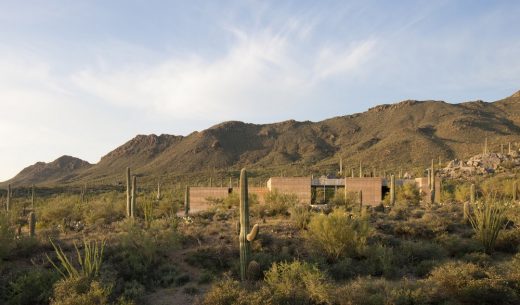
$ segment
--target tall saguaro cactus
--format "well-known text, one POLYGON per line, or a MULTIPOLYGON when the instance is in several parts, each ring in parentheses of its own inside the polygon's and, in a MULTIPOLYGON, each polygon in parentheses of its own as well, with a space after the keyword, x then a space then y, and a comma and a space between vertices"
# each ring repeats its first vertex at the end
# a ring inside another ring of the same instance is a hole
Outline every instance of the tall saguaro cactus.
POLYGON ((126 209, 127 217, 131 217, 131 202, 132 198, 131 187, 131 174, 130 169, 128 166, 126 169, 126 173, 127 191, 127 198, 126 209))
POLYGON ((434 205, 435 203, 435 192, 436 194, 435 185, 435 174, 432 170, 431 178, 430 195, 430 201, 431 205, 434 205))
POLYGON ((29 227, 30 237, 35 237, 36 225, 36 218, 34 210, 29 213, 29 220, 28 218, 29 227))
POLYGON ((156 198, 158 202, 161 198, 161 187, 160 180, 157 184, 157 191, 156 198))
POLYGON ((190 205, 190 187, 188 186, 186 186, 185 193, 184 204, 185 212, 185 216, 187 216, 189 215, 190 205))
POLYGON ((34 212, 35 204, 35 187, 33 183, 32 187, 31 198, 31 207, 34 212))
POLYGON ((359 177, 362 178, 364 176, 363 171, 362 164, 360 161, 359 168, 359 177))
POLYGON ((392 174, 390 180, 390 205, 393 206, 395 205, 395 178, 394 174, 392 174))
POLYGON ((341 156, 339 159, 339 175, 342 176, 343 174, 343 162, 341 156))
POLYGON ((137 185, 136 187, 137 182, 137 178, 136 175, 133 175, 132 184, 131 197, 130 212, 130 216, 131 218, 135 218, 135 213, 136 199, 137 185))
POLYGON ((7 196, 6 207, 6 211, 8 212, 10 211, 11 199, 12 195, 11 188, 11 184, 8 184, 7 196))
POLYGON ((240 179, 240 231, 239 235, 240 255, 240 272, 242 281, 245 281, 247 278, 247 271, 250 261, 251 251, 251 247, 250 243, 255 240, 259 230, 258 224, 255 224, 252 230, 249 233, 249 212, 248 189, 247 172, 245 168, 241 170, 240 179))
POLYGON ((512 191, 512 199, 513 201, 517 201, 517 194, 518 190, 517 181, 515 181, 513 182, 512 191))

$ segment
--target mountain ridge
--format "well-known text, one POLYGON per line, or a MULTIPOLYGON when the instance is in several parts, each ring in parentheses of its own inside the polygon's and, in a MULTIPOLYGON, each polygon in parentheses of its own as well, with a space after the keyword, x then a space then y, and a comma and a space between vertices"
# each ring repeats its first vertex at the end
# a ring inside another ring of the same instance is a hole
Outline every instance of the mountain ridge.
POLYGON ((180 177, 184 176, 209 175, 214 172, 236 171, 241 167, 246 166, 254 170, 276 173, 282 170, 297 174, 319 171, 329 172, 336 168, 339 157, 343 158, 346 167, 353 167, 361 162, 368 167, 391 168, 402 166, 419 166, 439 157, 445 160, 470 156, 480 150, 486 137, 494 149, 508 142, 520 142, 520 90, 509 97, 494 102, 472 101, 455 104, 432 100, 407 100, 392 104, 383 104, 370 108, 365 112, 335 117, 316 122, 288 120, 269 124, 255 124, 238 121, 227 121, 212 126, 202 131, 183 136, 169 135, 138 135, 103 156, 97 164, 75 168, 66 173, 58 171, 47 178, 41 175, 31 177, 27 168, 5 183, 24 185, 35 182, 44 184, 59 183, 68 183, 120 181, 125 168, 129 166, 140 176, 180 177))

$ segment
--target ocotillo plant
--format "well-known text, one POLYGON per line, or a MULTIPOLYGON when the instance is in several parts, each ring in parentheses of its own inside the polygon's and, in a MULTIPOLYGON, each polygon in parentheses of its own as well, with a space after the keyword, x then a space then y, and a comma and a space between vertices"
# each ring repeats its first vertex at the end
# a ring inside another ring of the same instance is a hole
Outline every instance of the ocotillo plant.
POLYGON ((390 205, 393 206, 395 205, 395 177, 392 173, 390 180, 390 205))
POLYGON ((488 202, 481 202, 476 204, 472 216, 471 213, 469 219, 474 230, 476 239, 480 241, 485 248, 485 252, 489 254, 493 251, 499 232, 503 229, 507 222, 506 212, 508 208, 508 204, 503 202, 498 202, 490 199, 488 202))
POLYGON ((252 230, 249 233, 249 211, 248 190, 247 173, 246 169, 242 169, 240 176, 240 231, 239 235, 240 257, 240 272, 242 281, 245 281, 247 278, 247 270, 249 265, 251 252, 251 247, 250 243, 255 239, 258 233, 259 229, 258 224, 255 224, 252 230))
POLYGON ((187 216, 189 215, 190 205, 190 187, 188 186, 186 186, 185 193, 185 198, 184 202, 185 214, 187 216))
POLYGON ((128 166, 126 169, 127 193, 127 202, 126 207, 127 217, 130 217, 131 215, 131 200, 132 196, 131 191, 131 176, 130 169, 128 166))
POLYGON ((132 181, 131 199, 130 208, 130 216, 131 218, 135 218, 135 214, 136 198, 137 187, 136 186, 137 178, 134 174, 132 181))
POLYGON ((470 191, 470 203, 473 204, 475 203, 476 199, 476 195, 475 184, 471 184, 470 191))
POLYGON ((30 237, 35 237, 36 223, 36 219, 34 210, 29 213, 28 219, 29 227, 30 237))
POLYGON ((469 202, 465 201, 463 207, 463 219, 464 223, 468 223, 470 214, 470 206, 469 202))

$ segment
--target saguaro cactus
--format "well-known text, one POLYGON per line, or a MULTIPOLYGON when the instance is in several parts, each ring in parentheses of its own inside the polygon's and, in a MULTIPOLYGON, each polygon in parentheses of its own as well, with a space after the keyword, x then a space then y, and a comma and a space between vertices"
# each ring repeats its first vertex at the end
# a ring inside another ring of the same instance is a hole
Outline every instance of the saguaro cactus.
POLYGON ((509 142, 508 145, 508 154, 511 154, 511 142, 509 142))
POLYGON ((470 210, 470 206, 469 202, 465 201, 463 207, 463 219, 464 223, 468 223, 469 219, 470 210))
POLYGON ((188 186, 186 186, 185 193, 184 204, 185 212, 185 216, 187 216, 189 215, 190 205, 190 187, 188 186))
POLYGON ((512 191, 512 199, 513 201, 517 201, 517 194, 518 190, 517 181, 515 181, 513 182, 512 191))
POLYGON ((249 265, 251 252, 251 247, 250 243, 255 240, 259 230, 258 224, 255 224, 252 230, 249 233, 249 213, 248 190, 247 173, 246 169, 242 169, 240 176, 240 231, 239 235, 240 255, 240 270, 242 282, 247 279, 247 270, 249 265))
POLYGON ((431 205, 434 205, 435 203, 435 175, 433 171, 432 170, 431 178, 430 195, 430 201, 431 205))
POLYGON ((359 168, 359 176, 360 178, 364 176, 363 171, 362 164, 360 161, 359 168))
POLYGON ((358 193, 358 199, 359 203, 360 211, 362 210, 363 202, 363 196, 362 191, 361 189, 358 193))
POLYGON ((136 188, 137 177, 134 175, 133 174, 131 196, 130 212, 130 216, 131 218, 135 218, 135 212, 136 200, 136 196, 137 186, 136 188))
POLYGON ((36 217, 34 211, 31 211, 29 214, 28 220, 29 226, 30 237, 35 237, 36 223, 36 217))
POLYGON ((126 169, 127 193, 127 202, 126 207, 127 217, 131 217, 131 202, 132 198, 131 187, 131 174, 130 169, 128 166, 126 169))
POLYGON ((395 177, 392 173, 390 180, 390 204, 391 206, 395 205, 395 177))
POLYGON ((35 204, 35 187, 33 183, 32 187, 31 198, 31 207, 34 212, 35 204))
POLYGON ((340 176, 343 175, 343 164, 341 156, 339 159, 339 174, 340 176))
POLYGON ((157 191, 156 198, 158 202, 161 198, 161 185, 159 181, 157 184, 157 191))
POLYGON ((9 212, 10 208, 12 194, 11 191, 11 184, 8 184, 7 196, 6 207, 6 211, 9 212))

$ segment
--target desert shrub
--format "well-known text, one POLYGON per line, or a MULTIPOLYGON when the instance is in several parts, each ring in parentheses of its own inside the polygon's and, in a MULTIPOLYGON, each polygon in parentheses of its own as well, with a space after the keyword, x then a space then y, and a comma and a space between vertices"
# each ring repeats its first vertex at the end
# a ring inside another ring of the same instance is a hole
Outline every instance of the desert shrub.
POLYGON ((9 255, 15 246, 14 238, 15 234, 14 228, 11 224, 10 220, 7 214, 0 212, 0 261, 9 255))
POLYGON ((510 283, 501 275, 497 273, 495 269, 489 268, 483 268, 471 263, 450 262, 434 269, 431 274, 425 281, 425 285, 433 287, 432 299, 438 303, 445 301, 457 301, 463 304, 517 304, 520 300, 514 290, 509 287, 510 283))
POLYGON ((394 252, 395 263, 402 268, 407 268, 418 276, 422 276, 428 273, 431 268, 446 257, 446 251, 436 243, 424 241, 403 241, 401 245, 394 252))
POLYGON ((45 227, 59 227, 63 230, 77 228, 77 223, 83 221, 83 205, 79 203, 79 197, 75 196, 69 196, 61 195, 51 199, 46 205, 42 207, 40 213, 41 215, 39 221, 45 227))
POLYGON ((274 304, 328 304, 332 303, 330 296, 330 287, 325 276, 317 267, 304 262, 295 261, 291 263, 282 262, 273 264, 271 268, 265 273, 265 283, 272 296, 274 304))
POLYGON ((90 200, 88 204, 88 208, 83 210, 83 217, 87 225, 106 225, 124 218, 126 214, 125 206, 115 193, 111 193, 106 195, 95 198, 90 200))
POLYGON ((392 207, 388 215, 389 215, 390 218, 394 220, 407 220, 410 215, 410 211, 408 207, 406 206, 401 205, 397 205, 393 207, 392 207))
POLYGON ((384 279, 374 279, 370 277, 363 277, 350 282, 336 291, 336 303, 342 305, 386 305, 390 304, 395 305, 403 305, 407 304, 422 305, 430 304, 427 291, 415 282, 405 280, 398 282, 390 282, 384 279))
POLYGON ((483 249, 482 245, 477 241, 473 239, 466 238, 462 238, 456 235, 443 234, 435 239, 447 252, 450 257, 461 257, 469 253, 472 253, 482 251, 483 249))
POLYGON ((108 299, 111 291, 110 287, 104 287, 99 281, 95 281, 84 277, 79 277, 75 278, 66 278, 61 280, 55 284, 53 296, 50 303, 52 305, 102 305, 109 304, 108 299))
MULTIPOLYGON (((247 291, 241 287, 240 282, 234 280, 228 276, 221 280, 216 282, 206 294, 200 304, 205 305, 222 305, 249 304, 253 304, 253 302, 245 301, 248 299, 248 295, 247 291)), ((249 298, 251 298, 250 294, 249 298)))
POLYGON ((363 252, 369 232, 369 225, 367 217, 347 214, 343 209, 337 209, 328 215, 322 214, 316 214, 312 216, 308 228, 307 237, 311 246, 325 254, 332 260, 336 260, 343 256, 356 256, 363 252))
POLYGON ((276 190, 269 192, 265 195, 265 204, 263 207, 265 215, 281 215, 279 214, 285 215, 290 207, 294 206, 299 203, 298 197, 294 194, 281 193, 276 190))
POLYGON ((470 200, 470 190, 471 186, 467 184, 460 184, 456 186, 454 192, 454 199, 459 202, 465 202, 470 200))
POLYGON ((480 202, 475 205, 469 218, 475 233, 475 238, 481 242, 485 249, 486 253, 491 253, 493 250, 500 231, 504 228, 507 220, 505 216, 508 207, 506 203, 492 200, 488 200, 487 202, 480 202))
POLYGON ((367 251, 366 269, 370 275, 379 276, 383 276, 388 278, 393 276, 397 274, 399 268, 396 267, 395 260, 394 249, 381 244, 377 244, 370 247, 367 251))
POLYGON ((161 278, 165 275, 157 271, 161 269, 161 265, 168 263, 165 258, 170 251, 177 248, 180 244, 179 235, 172 227, 162 227, 168 223, 154 222, 150 229, 144 230, 137 225, 129 222, 125 232, 121 234, 115 242, 114 246, 107 248, 106 254, 107 260, 113 270, 125 281, 135 281, 149 288, 160 284, 161 278))
POLYGON ((498 235, 495 246, 495 249, 499 251, 511 253, 515 253, 520 250, 520 227, 515 227, 508 230, 504 230, 498 235))
POLYGON ((177 202, 169 200, 163 199, 161 199, 157 207, 156 213, 157 217, 170 217, 175 216, 179 209, 179 205, 177 202))
POLYGON ((224 247, 216 249, 213 247, 206 247, 204 248, 200 248, 193 251, 187 253, 185 261, 190 265, 205 269, 214 272, 219 272, 224 270, 230 266, 229 257, 231 255, 225 252, 228 251, 224 247))
POLYGON ((414 206, 419 205, 421 199, 421 195, 418 187, 413 183, 407 183, 402 186, 398 187, 396 187, 396 198, 397 204, 409 206, 412 205, 414 206))
POLYGON ((4 292, 0 294, 0 304, 2 300, 8 305, 31 305, 48 304, 48 301, 52 294, 52 288, 54 283, 58 280, 58 276, 56 273, 43 269, 36 269, 32 270, 28 270, 15 275, 10 280, 6 286, 4 292))
POLYGON ((290 213, 291 219, 295 224, 298 228, 303 229, 301 230, 306 229, 306 228, 311 217, 311 213, 309 209, 309 206, 299 204, 294 206, 289 209, 290 213))

